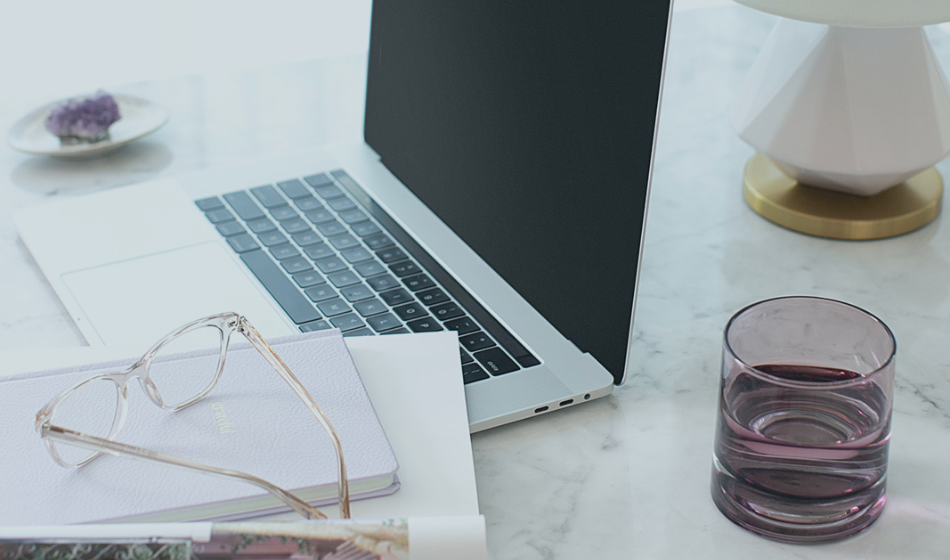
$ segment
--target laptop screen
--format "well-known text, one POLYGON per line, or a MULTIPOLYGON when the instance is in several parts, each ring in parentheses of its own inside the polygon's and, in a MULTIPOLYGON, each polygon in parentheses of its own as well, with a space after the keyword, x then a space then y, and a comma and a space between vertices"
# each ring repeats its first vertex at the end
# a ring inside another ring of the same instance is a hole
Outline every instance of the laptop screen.
POLYGON ((382 162, 533 306, 580 349, 593 355, 620 382, 624 373, 632 316, 669 16, 669 2, 564 2, 484 0, 400 0, 374 2, 373 8, 364 138, 382 157, 382 162))

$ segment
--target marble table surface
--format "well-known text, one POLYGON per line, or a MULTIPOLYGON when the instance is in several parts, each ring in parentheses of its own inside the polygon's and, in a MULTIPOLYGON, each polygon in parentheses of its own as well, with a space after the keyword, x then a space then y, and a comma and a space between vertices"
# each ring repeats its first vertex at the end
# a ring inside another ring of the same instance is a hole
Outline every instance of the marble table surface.
MULTIPOLYGON (((752 150, 737 138, 728 121, 729 104, 776 18, 735 5, 675 13, 668 58, 631 358, 634 375, 609 397, 557 413, 473 435, 480 508, 486 518, 492 559, 606 558, 950 558, 950 352, 950 231, 944 232, 943 217, 914 233, 878 242, 845 242, 809 237, 774 226, 751 211, 741 199, 741 172, 752 150), (832 544, 811 546, 782 545, 750 534, 725 519, 710 501, 709 483, 722 329, 733 312, 756 300, 787 294, 810 294, 841 299, 868 309, 888 323, 899 341, 887 508, 878 522, 862 535, 832 544)), ((11 218, 15 209, 56 196, 68 196, 327 143, 360 139, 365 58, 353 56, 125 85, 116 90, 165 104, 173 119, 159 132, 107 157, 79 162, 28 156, 0 146, 0 350, 76 346, 85 344, 18 238, 11 218)), ((0 130, 7 130, 20 116, 48 99, 10 99, 0 106, 0 130)), ((950 38, 935 28, 929 34, 939 61, 950 68, 950 38)), ((944 177, 950 176, 950 162, 937 164, 944 177)))

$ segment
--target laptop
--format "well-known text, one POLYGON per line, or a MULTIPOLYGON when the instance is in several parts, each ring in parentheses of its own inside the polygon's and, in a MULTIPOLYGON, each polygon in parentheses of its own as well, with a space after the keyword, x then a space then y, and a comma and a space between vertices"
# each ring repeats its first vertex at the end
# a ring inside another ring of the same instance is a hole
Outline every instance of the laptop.
POLYGON ((670 2, 609 3, 402 0, 373 4, 365 110, 364 142, 149 182, 23 209, 14 217, 22 239, 89 344, 148 346, 173 328, 201 316, 228 310, 243 313, 267 336, 339 327, 346 336, 457 330, 470 425, 473 432, 580 404, 607 395, 630 374, 628 357, 670 16, 670 2))

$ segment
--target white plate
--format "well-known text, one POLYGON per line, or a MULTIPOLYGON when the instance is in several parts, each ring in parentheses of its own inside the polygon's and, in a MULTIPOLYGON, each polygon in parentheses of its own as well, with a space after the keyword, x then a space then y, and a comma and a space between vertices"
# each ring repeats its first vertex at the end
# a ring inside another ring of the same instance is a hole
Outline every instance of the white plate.
POLYGON ((168 121, 168 112, 164 107, 143 99, 123 94, 112 95, 119 108, 121 119, 109 127, 109 138, 95 143, 61 144, 60 139, 45 129, 45 121, 52 110, 69 100, 62 100, 49 104, 30 113, 13 126, 9 135, 9 143, 13 148, 26 153, 64 157, 85 157, 104 154, 158 130, 168 121))

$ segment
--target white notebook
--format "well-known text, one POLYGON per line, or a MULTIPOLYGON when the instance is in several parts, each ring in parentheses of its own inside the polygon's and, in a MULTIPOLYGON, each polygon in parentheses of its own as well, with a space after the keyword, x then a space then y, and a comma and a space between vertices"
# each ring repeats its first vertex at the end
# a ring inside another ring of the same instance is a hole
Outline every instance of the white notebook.
MULTIPOLYGON (((125 360, 0 378, 0 439, 4 448, 0 462, 0 525, 53 524, 121 520, 156 522, 240 518, 288 509, 283 504, 255 486, 189 471, 105 455, 78 469, 65 469, 53 461, 34 425, 35 415, 50 399, 77 382, 100 372, 121 370, 140 356, 125 360)), ((116 441, 251 474, 296 493, 311 503, 336 502, 336 468, 332 446, 321 427, 288 386, 251 346, 235 343, 229 352, 226 369, 214 390, 201 401, 179 412, 166 412, 150 402, 136 382, 129 385, 129 416, 116 441)), ((397 462, 339 330, 289 336, 269 341, 325 412, 339 434, 347 464, 352 498, 393 493, 398 487, 397 462)))

